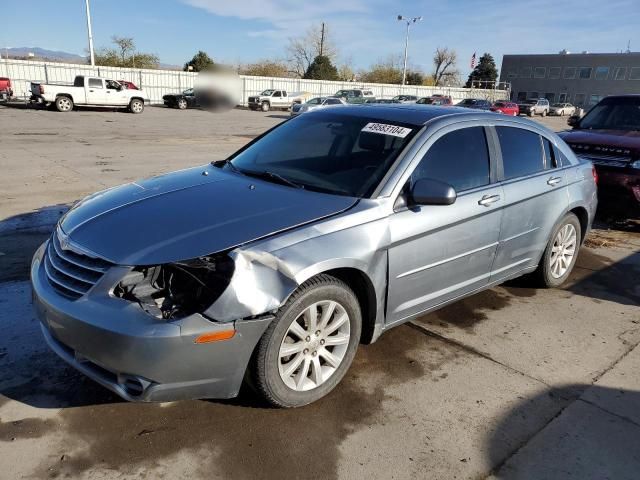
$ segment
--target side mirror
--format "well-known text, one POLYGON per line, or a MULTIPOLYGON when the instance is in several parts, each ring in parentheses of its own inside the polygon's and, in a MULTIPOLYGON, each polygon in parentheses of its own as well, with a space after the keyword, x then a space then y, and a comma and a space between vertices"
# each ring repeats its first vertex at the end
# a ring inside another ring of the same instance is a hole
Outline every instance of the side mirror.
POLYGON ((576 127, 577 127, 579 123, 580 117, 576 115, 575 115, 568 117, 567 124, 570 126, 575 128, 576 127))
POLYGON ((415 205, 452 205, 456 200, 457 194, 454 188, 447 183, 434 179, 424 178, 415 182, 410 193, 410 201, 415 205))

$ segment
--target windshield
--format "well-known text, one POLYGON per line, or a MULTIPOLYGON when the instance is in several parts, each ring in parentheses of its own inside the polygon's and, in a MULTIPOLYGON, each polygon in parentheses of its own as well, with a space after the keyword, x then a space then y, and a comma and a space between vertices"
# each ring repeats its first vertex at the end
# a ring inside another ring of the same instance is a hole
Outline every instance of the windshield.
POLYGON ((579 127, 583 129, 604 129, 619 130, 636 131, 640 130, 640 97, 614 97, 603 100, 590 110, 580 122, 579 127))
POLYGON ((460 105, 472 105, 477 103, 479 101, 475 99, 465 99, 458 104, 460 105))
POLYGON ((263 174, 262 178, 273 180, 276 175, 307 189, 345 196, 362 197, 370 195, 403 149, 420 128, 419 126, 370 118, 336 114, 333 108, 288 120, 231 157, 232 167, 247 175, 263 174))
POLYGON ((551 106, 555 107, 559 107, 561 108, 565 106, 564 104, 560 103, 556 103, 551 106))
POLYGON ((271 89, 267 89, 267 90, 262 91, 260 95, 263 96, 271 96, 272 94, 275 90, 271 89))
POLYGON ((194 90, 192 89, 188 89, 184 91, 183 90, 183 95, 187 96, 192 95, 194 94, 194 90))

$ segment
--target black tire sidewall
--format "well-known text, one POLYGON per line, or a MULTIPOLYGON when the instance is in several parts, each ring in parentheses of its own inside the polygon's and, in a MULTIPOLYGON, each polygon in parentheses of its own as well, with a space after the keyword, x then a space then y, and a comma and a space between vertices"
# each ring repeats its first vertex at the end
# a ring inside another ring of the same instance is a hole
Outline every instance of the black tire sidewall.
POLYGON ((324 281, 303 291, 279 311, 276 318, 263 337, 258 353, 262 357, 256 360, 261 363, 262 378, 258 379, 269 401, 283 407, 292 407, 305 405, 314 402, 331 392, 344 376, 354 358, 360 338, 361 328, 361 311, 356 297, 348 287, 336 279, 335 281, 324 281), (309 305, 322 300, 332 300, 338 302, 346 311, 349 316, 350 326, 350 341, 344 358, 337 370, 326 382, 313 390, 302 392, 295 391, 286 386, 280 376, 278 368, 279 356, 279 350, 283 339, 292 321, 298 317, 309 305))
POLYGON ((576 215, 572 213, 567 213, 555 227, 551 235, 541 261, 540 269, 541 279, 544 285, 548 287, 559 287, 565 282, 571 273, 576 263, 579 253, 582 241, 581 225, 576 215), (553 277, 551 273, 550 259, 554 242, 559 230, 570 222, 576 230, 576 251, 565 274, 558 278, 553 277))

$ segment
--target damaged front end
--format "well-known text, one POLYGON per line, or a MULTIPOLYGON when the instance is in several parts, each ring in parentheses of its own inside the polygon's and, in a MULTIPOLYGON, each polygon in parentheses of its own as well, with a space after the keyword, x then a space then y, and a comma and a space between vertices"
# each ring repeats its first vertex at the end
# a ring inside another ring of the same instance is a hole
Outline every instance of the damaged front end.
POLYGON ((201 314, 219 298, 230 282, 235 270, 235 262, 225 253, 224 253, 201 257, 191 260, 160 265, 135 267, 123 277, 113 290, 113 296, 139 304, 144 311, 158 319, 175 320, 197 313, 201 314))

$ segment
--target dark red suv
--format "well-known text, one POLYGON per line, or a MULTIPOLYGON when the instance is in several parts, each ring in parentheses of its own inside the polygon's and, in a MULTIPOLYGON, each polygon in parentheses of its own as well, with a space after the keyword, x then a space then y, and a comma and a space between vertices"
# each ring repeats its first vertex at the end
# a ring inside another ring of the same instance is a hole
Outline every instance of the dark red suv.
POLYGON ((600 201, 620 213, 630 214, 635 217, 640 216, 640 95, 607 96, 596 105, 582 118, 570 117, 568 122, 574 129, 559 134, 578 156, 590 160, 595 166, 598 177, 598 193, 600 201))

